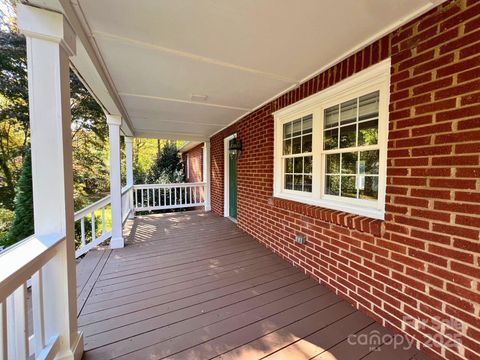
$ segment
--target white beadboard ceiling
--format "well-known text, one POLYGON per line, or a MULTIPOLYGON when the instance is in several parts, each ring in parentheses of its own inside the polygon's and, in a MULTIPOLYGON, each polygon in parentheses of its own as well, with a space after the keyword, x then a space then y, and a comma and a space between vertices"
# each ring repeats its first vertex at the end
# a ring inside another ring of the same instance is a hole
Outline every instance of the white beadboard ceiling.
MULTIPOLYGON (((71 2, 60 0, 64 9, 70 5, 82 23, 86 36, 83 41, 89 41, 95 49, 110 83, 107 87, 114 96, 135 135, 196 140, 205 139, 268 100, 296 85, 306 78, 349 53, 438 4, 438 0, 171 0, 75 0, 71 2), (207 95, 206 101, 191 101, 191 95, 207 95)), ((98 79, 88 84, 95 93, 97 87, 106 95, 105 85, 99 86, 98 79)), ((38 0, 43 6, 50 0, 38 0)), ((86 73, 83 77, 89 83, 86 73)))

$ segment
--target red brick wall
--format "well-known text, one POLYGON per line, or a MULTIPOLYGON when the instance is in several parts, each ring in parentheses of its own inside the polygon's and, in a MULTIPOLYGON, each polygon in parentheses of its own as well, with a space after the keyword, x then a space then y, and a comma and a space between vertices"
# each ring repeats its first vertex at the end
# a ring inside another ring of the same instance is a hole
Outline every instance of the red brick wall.
POLYGON ((182 158, 184 163, 184 169, 187 182, 203 182, 203 144, 200 144, 195 147, 182 154, 182 158), (187 154, 189 154, 188 158, 189 164, 189 177, 187 177, 187 154))
POLYGON ((433 357, 452 359, 480 359, 480 158, 480 1, 463 0, 446 3, 370 45, 319 75, 252 113, 211 138, 212 210, 219 214, 223 214, 223 138, 235 132, 242 141, 244 149, 238 163, 238 226, 276 253, 335 291, 388 327, 416 339, 418 344, 433 357), (385 222, 345 213, 273 198, 273 112, 332 85, 388 57, 392 57, 386 211, 385 222), (306 245, 296 245, 292 239, 297 232, 307 235, 306 245), (462 328, 442 327, 438 320, 461 322, 462 328), (412 328, 414 318, 425 324, 420 331, 412 328), (447 340, 457 338, 454 346, 447 340))

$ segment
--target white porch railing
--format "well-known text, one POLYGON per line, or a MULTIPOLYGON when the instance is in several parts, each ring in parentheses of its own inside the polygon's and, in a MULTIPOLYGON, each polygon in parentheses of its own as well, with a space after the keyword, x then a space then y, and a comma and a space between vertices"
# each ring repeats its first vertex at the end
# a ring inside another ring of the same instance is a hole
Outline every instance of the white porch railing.
POLYGON ((54 234, 54 235, 38 237, 32 236, 9 248, 1 254, 0 281, 0 359, 26 359, 30 356, 34 355, 36 359, 52 359, 58 354, 59 336, 53 336, 49 339, 45 339, 44 307, 55 306, 55 302, 44 299, 42 269, 50 260, 57 256, 61 256, 59 249, 66 238, 54 234), (27 285, 31 279, 32 329, 28 328, 27 285), (30 331, 34 334, 29 336, 30 331))
MULTIPOLYGON (((111 238, 111 219, 110 196, 109 195, 75 213, 74 219, 76 225, 80 223, 80 247, 78 247, 75 254, 77 258, 82 255, 88 252, 90 249, 111 238), (98 216, 101 221, 96 221, 98 216), (86 231, 87 227, 89 227, 90 231, 86 231)), ((133 186, 127 186, 122 189, 122 222, 125 222, 130 213, 134 211, 132 207, 133 186)))
POLYGON ((154 184, 134 185, 134 205, 135 211, 143 211, 162 210, 184 208, 205 206, 205 183, 174 183, 172 184, 154 184))
MULTIPOLYGON (((44 298, 42 270, 47 263, 57 256, 62 256, 59 249, 65 244, 65 238, 59 235, 40 236, 32 236, 0 253, 0 359, 25 359, 33 355, 36 359, 51 359, 56 356, 59 348, 59 336, 45 337, 45 329, 44 312, 51 302, 44 298), (28 324, 27 283, 31 290, 32 330, 28 324)), ((178 183, 176 184, 159 184, 127 186, 122 189, 122 221, 125 222, 129 215, 136 211, 148 211, 205 206, 205 183, 178 183)), ((110 215, 111 217, 110 196, 106 196, 93 204, 75 213, 74 219, 80 228, 80 246, 76 251, 76 257, 83 255, 93 247, 111 238, 110 215)))

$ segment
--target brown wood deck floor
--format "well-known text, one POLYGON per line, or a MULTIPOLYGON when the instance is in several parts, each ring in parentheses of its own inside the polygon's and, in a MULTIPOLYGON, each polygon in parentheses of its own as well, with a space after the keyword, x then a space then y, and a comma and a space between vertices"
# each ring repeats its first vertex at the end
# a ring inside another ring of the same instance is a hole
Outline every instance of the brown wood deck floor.
POLYGON ((185 212, 175 214, 138 217, 130 228, 127 245, 124 249, 90 251, 77 267, 78 319, 85 341, 85 359, 208 359, 217 357, 223 359, 360 359, 426 359, 425 355, 414 349, 406 350, 381 343, 374 349, 368 344, 349 345, 348 338, 350 334, 389 334, 386 330, 327 289, 292 267, 241 231, 229 220, 204 212, 185 212))

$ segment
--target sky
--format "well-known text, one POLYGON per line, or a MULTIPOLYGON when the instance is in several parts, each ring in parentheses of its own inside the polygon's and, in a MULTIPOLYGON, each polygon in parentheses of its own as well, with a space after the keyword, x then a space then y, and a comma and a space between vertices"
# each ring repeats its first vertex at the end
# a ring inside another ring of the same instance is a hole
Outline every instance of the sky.
POLYGON ((9 16, 14 16, 14 13, 10 5, 8 5, 6 0, 0 0, 0 17, 2 18, 0 22, 0 29, 3 30, 7 30, 5 27, 6 18, 11 17, 9 16))

